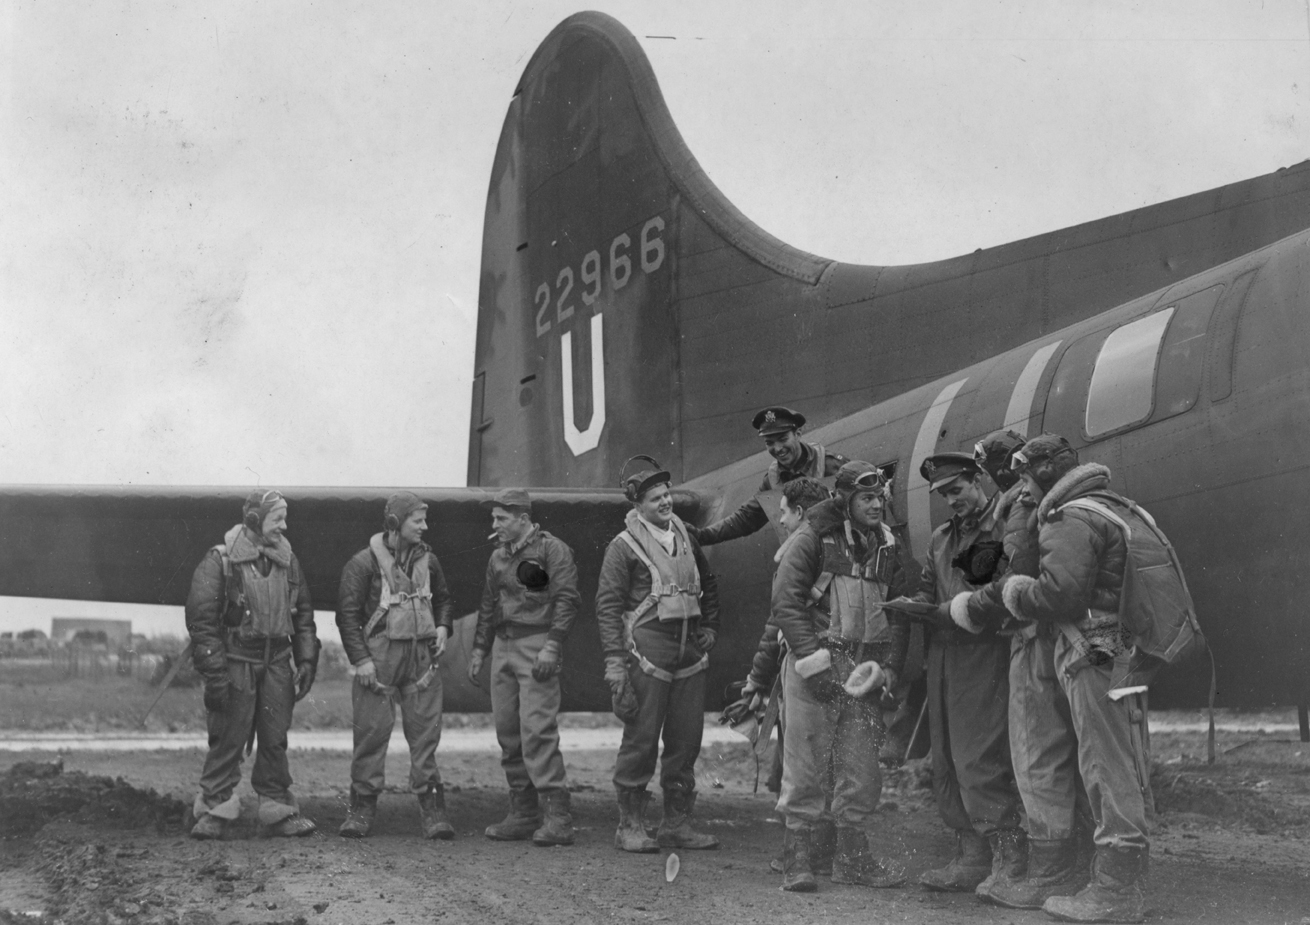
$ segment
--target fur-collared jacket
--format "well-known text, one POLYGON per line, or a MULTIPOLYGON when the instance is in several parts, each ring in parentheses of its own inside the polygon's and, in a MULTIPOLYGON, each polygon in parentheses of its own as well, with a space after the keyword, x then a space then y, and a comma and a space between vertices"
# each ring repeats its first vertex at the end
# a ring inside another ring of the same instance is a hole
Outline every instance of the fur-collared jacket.
MULTIPOLYGON (((805 523, 787 540, 774 581, 771 621, 781 630, 789 648, 798 660, 816 653, 822 644, 822 634, 828 627, 827 594, 814 603, 811 594, 824 570, 824 536, 844 533, 847 522, 843 502, 836 497, 814 505, 807 511, 805 523)), ((889 651, 884 660, 885 665, 899 673, 903 666, 909 639, 909 627, 907 618, 887 612, 890 637, 889 651)), ((877 554, 878 549, 891 541, 891 531, 881 525, 850 550, 851 558, 861 565, 868 563, 877 554)), ((898 555, 892 555, 890 579, 886 591, 886 599, 890 600, 904 593, 905 579, 898 555)))
POLYGON ((1006 607, 1018 619, 1075 624, 1090 646, 1112 657, 1127 648, 1129 641, 1117 617, 1128 549, 1120 528, 1099 514, 1079 508, 1061 507, 1070 501, 1095 492, 1113 507, 1118 496, 1109 490, 1111 470, 1097 463, 1078 465, 1063 476, 1042 499, 1038 507, 1039 571, 1037 577, 1013 576, 1006 582, 1003 595, 1006 607))
MULTIPOLYGON (((194 572, 185 609, 186 627, 193 643, 193 662, 203 679, 220 681, 227 676, 227 648, 232 643, 228 636, 241 625, 243 613, 230 598, 224 574, 224 552, 214 547, 208 551, 194 572)), ((286 569, 291 595, 291 616, 293 632, 290 642, 295 663, 316 665, 320 646, 317 639, 312 600, 298 560, 285 537, 279 537, 277 545, 267 546, 241 524, 226 532, 224 545, 231 549, 232 581, 240 581, 238 565, 252 561, 265 577, 275 567, 286 569)), ((275 652, 286 644, 279 640, 274 647, 275 652)))

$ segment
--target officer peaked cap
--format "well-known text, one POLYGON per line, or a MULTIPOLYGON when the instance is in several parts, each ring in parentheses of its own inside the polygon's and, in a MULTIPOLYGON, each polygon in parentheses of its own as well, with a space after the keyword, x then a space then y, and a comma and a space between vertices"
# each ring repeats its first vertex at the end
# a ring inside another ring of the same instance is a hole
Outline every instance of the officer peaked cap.
POLYGON ((806 418, 800 413, 788 408, 779 406, 764 409, 756 413, 752 420, 752 425, 758 432, 761 437, 782 433, 798 429, 806 424, 806 418))
POLYGON ((971 455, 957 452, 946 452, 927 457, 920 466, 920 474, 929 484, 931 490, 938 490, 962 475, 969 474, 976 476, 982 472, 981 468, 971 455))

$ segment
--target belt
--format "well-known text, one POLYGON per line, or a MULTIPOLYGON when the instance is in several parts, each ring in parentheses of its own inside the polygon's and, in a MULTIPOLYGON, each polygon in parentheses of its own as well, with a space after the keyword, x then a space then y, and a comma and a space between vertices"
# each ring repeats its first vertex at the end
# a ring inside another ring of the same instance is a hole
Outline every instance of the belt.
POLYGON ((513 640, 546 633, 550 630, 550 626, 546 625, 514 624, 501 624, 496 629, 496 636, 502 639, 513 640))
POLYGON ((248 642, 242 639, 234 632, 228 635, 226 657, 231 660, 259 664, 265 664, 290 652, 292 643, 291 637, 267 637, 262 640, 252 640, 248 642))

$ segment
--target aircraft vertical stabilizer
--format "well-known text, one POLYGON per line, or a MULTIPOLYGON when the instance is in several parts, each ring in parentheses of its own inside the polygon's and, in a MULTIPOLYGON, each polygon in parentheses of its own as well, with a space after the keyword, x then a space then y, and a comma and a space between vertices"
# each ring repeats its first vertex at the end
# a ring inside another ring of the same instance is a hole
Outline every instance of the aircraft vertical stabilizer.
POLYGON ((580 13, 562 22, 533 54, 509 106, 493 167, 485 221, 468 469, 470 485, 613 486, 619 466, 633 453, 653 453, 683 482, 758 452, 758 440, 746 423, 754 409, 773 403, 796 405, 816 425, 828 423, 1185 278, 1310 226, 1310 169, 1305 165, 1052 233, 932 263, 889 267, 840 264, 792 248, 757 227, 721 195, 691 155, 675 127, 640 44, 617 21, 600 13, 580 13))

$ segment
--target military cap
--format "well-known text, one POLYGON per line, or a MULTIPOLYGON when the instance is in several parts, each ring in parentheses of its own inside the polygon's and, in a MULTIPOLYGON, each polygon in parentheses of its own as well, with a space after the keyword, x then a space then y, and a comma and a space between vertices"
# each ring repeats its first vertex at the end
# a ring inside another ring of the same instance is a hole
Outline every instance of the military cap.
POLYGON ((957 452, 946 452, 927 457, 920 466, 920 474, 929 484, 931 490, 937 490, 947 485, 961 475, 970 474, 975 476, 982 473, 981 468, 971 455, 957 452))
POLYGON ((1020 470, 1035 462, 1056 457, 1066 452, 1074 452, 1073 448, 1064 436, 1048 433, 1044 433, 1027 441, 1020 450, 1014 453, 1011 464, 1013 469, 1020 470))
POLYGON ((493 498, 482 502, 486 507, 499 507, 511 512, 528 512, 531 508, 531 497, 526 490, 519 488, 505 488, 498 492, 493 498))
POLYGON ((974 460, 995 478, 996 473, 1009 471, 1011 467, 1012 453, 1025 445, 1025 438, 1013 430, 1006 429, 991 432, 975 445, 973 455, 974 460))
POLYGON ((786 407, 777 406, 764 409, 756 413, 752 420, 752 425, 758 432, 761 437, 782 433, 798 429, 806 424, 806 418, 800 413, 786 407))

